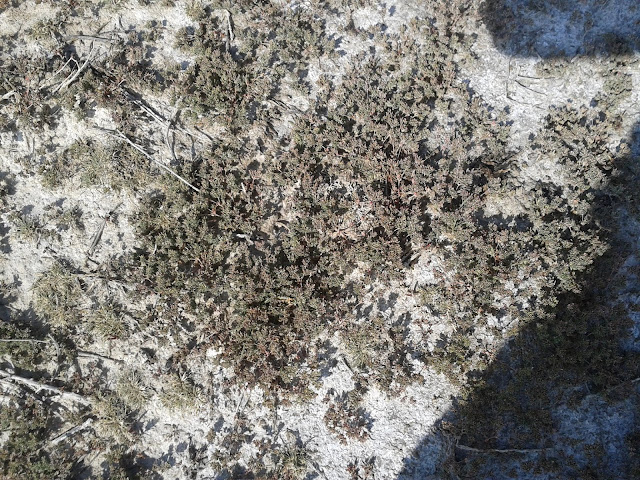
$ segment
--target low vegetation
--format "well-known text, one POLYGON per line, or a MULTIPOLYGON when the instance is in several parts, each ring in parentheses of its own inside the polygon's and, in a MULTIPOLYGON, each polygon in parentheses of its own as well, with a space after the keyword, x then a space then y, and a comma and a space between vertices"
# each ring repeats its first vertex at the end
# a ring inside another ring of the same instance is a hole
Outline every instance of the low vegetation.
MULTIPOLYGON (((506 113, 495 110, 470 89, 455 63, 471 42, 457 27, 466 2, 438 2, 435 18, 412 22, 393 34, 378 25, 360 29, 350 22, 337 34, 322 9, 347 15, 343 2, 313 2, 313 8, 285 8, 269 2, 192 2, 186 10, 191 22, 170 39, 159 22, 149 21, 143 29, 123 29, 99 55, 64 34, 87 2, 57 8, 55 19, 34 24, 28 35, 43 48, 56 38, 56 50, 40 57, 4 55, 0 84, 0 130, 6 135, 47 135, 61 124, 93 127, 63 146, 43 145, 18 160, 25 173, 35 173, 44 188, 62 193, 72 188, 114 193, 137 206, 129 220, 136 229, 137 243, 90 268, 89 255, 58 255, 69 231, 85 235, 85 210, 53 203, 39 216, 12 203, 13 175, 0 175, 0 202, 12 212, 2 216, 12 236, 54 254, 33 283, 31 309, 2 318, 0 352, 4 385, 21 385, 3 405, 0 474, 10 478, 65 478, 85 472, 90 462, 69 439, 55 440, 77 425, 78 445, 105 449, 104 476, 133 479, 162 467, 162 460, 133 458, 142 428, 135 420, 154 398, 167 415, 196 412, 216 394, 193 366, 205 360, 232 371, 232 385, 259 388, 278 401, 293 402, 311 398, 322 379, 326 338, 334 339, 356 384, 354 391, 327 396, 326 427, 343 443, 367 441, 374 423, 361 401, 370 387, 397 393, 420 379, 415 363, 447 374, 452 382, 467 387, 460 409, 470 425, 454 433, 476 445, 487 432, 538 447, 550 438, 553 385, 586 384, 598 392, 633 379, 637 358, 622 358, 615 342, 630 326, 626 306, 609 300, 624 244, 616 236, 618 219, 608 212, 637 211, 637 171, 624 144, 614 153, 610 142, 622 121, 614 109, 630 89, 628 77, 619 74, 608 81, 594 108, 576 105, 551 109, 541 132, 530 141, 537 156, 558 161, 562 181, 523 183, 517 151, 508 148, 510 128, 506 113), (70 367, 92 342, 120 346, 137 334, 172 353, 160 363, 150 346, 139 351, 155 362, 154 386, 137 370, 120 371, 115 380, 103 382, 109 358, 97 355, 84 374, 70 367), (434 345, 410 339, 410 327, 427 329, 426 321, 370 307, 371 290, 402 289, 430 314, 451 326, 434 345), (508 342, 506 351, 527 350, 507 388, 495 390, 494 367, 476 340, 482 331, 508 342), (432 258, 440 262, 434 281, 404 282, 416 264, 432 258), (168 42, 190 61, 166 66, 152 55, 159 41, 168 42), (507 432, 476 408, 479 401, 514 415, 508 420, 519 428, 507 432), (367 47, 356 52, 342 47, 349 35, 367 47), (62 408, 62 392, 78 396, 76 408, 62 408), (499 325, 508 321, 518 325, 505 334, 499 325), (109 127, 97 125, 99 116, 108 116, 109 127), (349 68, 338 64, 348 54, 349 68)), ((249 421, 236 411, 236 429, 210 434, 220 440, 215 465, 228 476, 255 474, 257 478, 305 478, 313 455, 297 441, 263 443, 257 449, 271 464, 240 467, 241 447, 252 442, 244 427, 249 421)), ((372 471, 373 460, 350 465, 351 474, 372 471)), ((16 8, 15 2, 0 2, 0 10, 16 8)))

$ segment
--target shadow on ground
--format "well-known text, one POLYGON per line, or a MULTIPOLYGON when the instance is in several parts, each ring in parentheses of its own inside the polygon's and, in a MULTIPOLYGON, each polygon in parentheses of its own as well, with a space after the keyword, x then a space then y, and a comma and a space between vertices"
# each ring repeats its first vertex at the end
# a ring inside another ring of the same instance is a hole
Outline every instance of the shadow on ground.
MULTIPOLYGON (((590 214, 607 232, 607 250, 580 279, 580 291, 560 293, 556 307, 524 325, 503 347, 486 370, 468 375, 467 399, 460 399, 406 461, 401 479, 450 478, 504 479, 599 478, 640 479, 640 274, 638 214, 640 127, 638 123, 629 140, 631 149, 614 160, 615 168, 622 173, 599 191, 594 191, 590 214), (434 465, 433 458, 438 450, 441 459, 434 465)), ((639 50, 640 4, 635 0, 489 0, 485 3, 483 20, 493 35, 496 46, 509 55, 549 58, 582 55, 628 55, 639 50)))
POLYGON ((492 35, 495 47, 513 56, 551 58, 558 57, 571 58, 577 55, 600 56, 614 54, 629 54, 640 49, 640 4, 635 0, 487 0, 482 7, 482 21, 492 35))

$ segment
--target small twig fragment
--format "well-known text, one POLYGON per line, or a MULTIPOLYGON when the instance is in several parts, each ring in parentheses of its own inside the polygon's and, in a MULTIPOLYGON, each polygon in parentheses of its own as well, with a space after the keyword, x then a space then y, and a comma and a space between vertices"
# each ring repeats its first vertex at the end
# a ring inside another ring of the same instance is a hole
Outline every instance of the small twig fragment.
POLYGON ((230 49, 230 45, 234 40, 234 36, 232 27, 231 14, 229 10, 224 9, 227 24, 228 32, 228 36, 226 42, 226 50, 229 51, 230 49))
POLYGON ((49 446, 52 447, 65 440, 65 439, 70 437, 76 433, 89 427, 93 423, 93 419, 86 419, 85 422, 70 429, 64 432, 60 435, 51 440, 49 446))
POLYGON ((97 127, 95 127, 113 136, 121 139, 128 143, 131 146, 142 154, 149 160, 153 162, 179 180, 193 190, 199 193, 201 190, 194 186, 185 179, 168 167, 155 159, 149 154, 139 145, 130 140, 128 137, 121 132, 117 130, 113 131, 108 129, 97 127), (112 133, 115 132, 116 134, 112 133))
POLYGON ((173 136, 173 140, 169 140, 169 134, 172 129, 172 125, 178 113, 177 109, 176 112, 172 115, 167 124, 167 128, 165 132, 165 141, 174 161, 177 162, 177 158, 175 152, 175 133, 173 136))
POLYGON ((524 84, 520 81, 516 79, 514 79, 515 82, 522 87, 532 92, 537 94, 546 96, 547 95, 543 92, 541 92, 530 87, 524 84))
POLYGON ((93 235, 91 244, 87 252, 87 256, 93 255, 94 251, 101 239, 105 227, 107 222, 119 207, 123 203, 119 203, 118 205, 108 212, 95 234, 93 235))
POLYGON ((100 240, 107 222, 107 218, 105 217, 101 223, 98 229, 94 235, 93 235, 91 244, 87 252, 87 256, 92 256, 100 240))
POLYGON ((78 351, 76 355, 80 358, 92 358, 98 360, 106 360, 114 362, 115 363, 122 364, 125 362, 122 360, 116 359, 103 355, 91 352, 82 351, 78 351))
POLYGON ((0 342, 3 343, 21 342, 28 343, 48 343, 47 341, 31 339, 8 339, 0 338, 0 342))
POLYGON ((498 453, 505 454, 514 453, 523 454, 534 453, 538 453, 551 450, 551 448, 529 449, 480 449, 460 444, 456 444, 456 448, 462 450, 477 453, 498 453))

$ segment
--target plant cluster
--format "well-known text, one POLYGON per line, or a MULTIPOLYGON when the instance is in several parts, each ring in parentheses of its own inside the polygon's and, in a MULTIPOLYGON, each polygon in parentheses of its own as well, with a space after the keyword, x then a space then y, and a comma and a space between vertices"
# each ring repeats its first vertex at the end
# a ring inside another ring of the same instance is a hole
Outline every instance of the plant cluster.
MULTIPOLYGON (((49 334, 46 340, 38 339, 42 332, 19 326, 15 321, 3 321, 0 325, 0 365, 3 384, 10 387, 5 390, 0 411, 0 427, 5 434, 0 441, 0 477, 5 478, 74 478, 92 466, 85 462, 86 453, 98 449, 105 450, 110 456, 117 455, 120 450, 130 452, 136 437, 134 420, 146 403, 148 393, 136 372, 126 372, 121 375, 114 391, 105 390, 99 378, 65 378, 60 362, 76 354, 49 334), (82 396, 82 391, 91 392, 92 396, 82 396)), ((107 471, 130 471, 134 463, 124 455, 116 465, 104 466, 107 471)))
POLYGON ((47 91, 44 87, 48 73, 58 70, 64 64, 64 55, 60 53, 49 58, 41 58, 36 61, 31 61, 24 57, 19 57, 3 63, 2 73, 0 73, 0 96, 2 100, 0 104, 0 131, 9 131, 17 129, 28 129, 37 131, 55 126, 59 109, 56 103, 48 98, 47 91))
POLYGON ((508 131, 456 79, 450 50, 434 38, 423 49, 407 38, 395 40, 404 47, 403 56, 388 38, 389 60, 381 63, 363 58, 335 92, 330 91, 296 122, 287 146, 272 153, 274 160, 259 163, 246 156, 247 145, 223 144, 203 154, 199 164, 181 171, 199 187, 200 193, 179 189, 148 200, 139 221, 141 238, 153 238, 153 250, 144 245, 140 252, 141 278, 158 292, 171 298, 181 298, 188 291, 193 308, 225 351, 225 358, 233 363, 239 376, 291 388, 305 379, 299 367, 313 364, 313 339, 322 328, 349 322, 361 288, 348 278, 359 267, 369 279, 388 280, 401 277, 406 253, 432 242, 438 242, 462 220, 458 205, 488 183, 496 166, 505 162, 504 142, 508 131), (452 146, 432 147, 426 129, 433 128, 442 121, 452 146), (456 118, 440 119, 445 95, 463 109, 456 118), (412 52, 414 64, 407 68, 406 52, 412 52))
POLYGON ((26 326, 20 325, 16 323, 3 320, 0 323, 0 338, 4 340, 0 344, 0 368, 4 369, 10 368, 16 371, 34 371, 40 368, 43 361, 43 356, 50 353, 47 347, 47 342, 35 339, 36 336, 32 330, 26 326))
POLYGON ((347 473, 349 473, 351 480, 367 480, 375 478, 375 461, 376 457, 373 456, 362 461, 358 460, 351 462, 347 468, 347 473))
MULTIPOLYGON (((167 409, 197 408, 203 390, 188 368, 190 357, 215 347, 224 366, 232 366, 237 380, 280 393, 306 394, 319 377, 321 338, 337 335, 355 379, 363 387, 401 388, 418 377, 412 367, 415 359, 460 379, 482 366, 471 338, 489 319, 516 319, 523 334, 511 347, 528 351, 527 342, 545 347, 526 361, 513 382, 491 398, 495 384, 477 385, 478 392, 515 411, 501 426, 481 419, 466 433, 477 440, 482 430, 503 432, 520 425, 519 441, 537 442, 536 422, 550 429, 547 393, 555 381, 588 381, 595 390, 630 377, 634 361, 618 358, 614 340, 629 326, 624 309, 586 308, 578 294, 587 291, 604 300, 597 287, 585 290, 585 275, 600 268, 593 262, 610 248, 613 223, 601 212, 638 195, 619 180, 626 166, 616 164, 610 148, 610 133, 622 123, 605 108, 561 107, 550 112, 545 130, 532 141, 536 154, 557 160, 565 175, 558 184, 542 181, 520 188, 505 115, 485 104, 460 78, 455 59, 466 40, 454 27, 469 2, 448 2, 435 21, 415 21, 399 34, 387 34, 380 25, 354 32, 371 44, 339 78, 309 78, 310 62, 331 62, 340 44, 314 9, 250 1, 192 4, 187 11, 195 23, 178 33, 175 44, 193 57, 188 67, 156 65, 152 46, 163 35, 156 22, 113 38, 112 48, 78 73, 86 58, 59 33, 76 9, 69 7, 52 20, 39 23, 30 34, 41 42, 57 37, 58 48, 50 56, 7 58, 0 75, 0 130, 54 129, 61 113, 71 111, 84 123, 100 108, 109 110, 123 144, 110 144, 82 138, 60 151, 46 146, 35 154, 41 179, 50 188, 64 186, 67 179, 77 179, 82 186, 135 191, 141 200, 136 222, 140 243, 117 272, 141 298, 154 294, 143 328, 164 347, 175 325, 185 325, 158 396, 167 409), (408 340, 410 317, 371 315, 364 306, 367 289, 398 286, 416 261, 430 254, 440 259, 443 273, 433 285, 415 283, 414 292, 431 312, 455 326, 432 350, 408 340), (166 120, 138 92, 159 94, 165 90, 188 120, 219 134, 214 145, 191 142, 191 162, 181 162, 168 137, 181 123, 179 115, 166 120), (149 158, 138 150, 157 147, 151 122, 162 123, 177 172, 193 189, 169 175, 156 182, 149 158), (303 113, 282 100, 291 89, 304 93, 310 107, 303 113), (520 203, 517 214, 489 213, 489 206, 514 200, 520 203), (576 361, 568 369, 557 369, 564 357, 576 361), (551 373, 545 380, 535 378, 536 369, 551 373), (536 396, 524 395, 531 385, 536 396)), ((34 311, 71 349, 87 331, 104 340, 125 338, 132 330, 126 305, 106 293, 92 293, 86 275, 69 263, 59 260, 34 283, 34 311)), ((121 377, 114 391, 97 390, 88 413, 104 443, 113 443, 112 476, 125 475, 131 451, 123 446, 135 443, 134 418, 148 400, 144 382, 134 373, 121 377)), ((324 421, 342 442, 366 439, 372 427, 359 390, 331 398, 324 421)), ((16 234, 34 241, 46 235, 57 241, 63 228, 83 229, 80 211, 53 207, 41 218, 15 212, 9 219, 16 234)), ((296 443, 293 447, 269 444, 278 476, 293 477, 305 473, 308 453, 296 443)), ((252 440, 246 419, 239 415, 235 427, 221 438, 220 468, 240 458, 242 447, 252 440)), ((35 371, 44 345, 35 341, 0 344, 0 352, 18 368, 35 371)), ((630 76, 612 75, 597 103, 613 108, 616 99, 630 92, 630 76)), ((13 339, 30 339, 31 332, 2 323, 2 333, 13 339)), ((371 466, 352 464, 351 474, 366 475, 371 466)), ((90 380, 77 378, 76 391, 90 390, 90 380)), ((29 440, 36 465, 44 451, 29 440)), ((342 0, 313 4, 343 9, 342 0)), ((36 435, 20 426, 27 440, 36 435)), ((47 416, 31 406, 30 415, 47 416)), ((3 200, 10 189, 0 185, 3 200)))
POLYGON ((153 179, 153 172, 149 160, 133 147, 115 143, 102 143, 86 138, 80 138, 66 148, 43 155, 38 170, 42 178, 43 184, 49 188, 56 188, 61 187, 76 179, 82 187, 97 187, 107 190, 119 191, 126 189, 135 191, 146 187, 153 179))
POLYGON ((48 271, 41 275, 34 285, 35 307, 36 312, 44 318, 54 329, 62 331, 75 328, 82 317, 82 310, 83 292, 81 284, 77 276, 67 266, 56 262, 48 271))
POLYGON ((176 45, 195 55, 195 60, 174 85, 174 94, 193 115, 205 118, 227 128, 230 135, 237 134, 255 123, 268 123, 274 121, 271 104, 284 83, 289 82, 308 90, 306 75, 310 60, 334 54, 334 41, 325 34, 324 22, 304 9, 283 12, 279 7, 271 4, 252 4, 249 10, 234 2, 228 9, 215 9, 200 3, 193 4, 188 13, 197 23, 196 27, 186 27, 179 32, 176 39, 176 45), (243 17, 242 25, 237 25, 231 20, 237 16, 243 17))
POLYGON ((348 365, 357 375, 358 381, 365 384, 372 384, 380 386, 386 390, 396 387, 402 388, 414 380, 415 376, 410 360, 412 351, 405 345, 406 327, 403 317, 393 325, 389 325, 380 317, 372 317, 348 324, 342 330, 342 337, 348 358, 348 365))
POLYGON ((44 478, 69 478, 76 456, 74 450, 61 445, 47 448, 47 444, 54 438, 54 432, 59 431, 60 424, 58 417, 51 407, 40 401, 30 398, 18 402, 14 399, 9 400, 5 398, 0 413, 0 430, 8 433, 8 438, 3 441, 0 451, 0 476, 7 478, 39 479, 44 478))
POLYGON ((270 438, 266 438, 259 440, 254 440, 253 445, 258 448, 259 456, 251 461, 247 470, 243 472, 234 472, 237 476, 242 475, 261 480, 281 479, 286 480, 294 480, 307 477, 311 465, 313 465, 313 454, 291 431, 282 436, 287 437, 283 444, 279 443, 275 444, 270 438))
MULTIPOLYGON (((199 194, 182 188, 149 199, 140 218, 140 238, 153 238, 153 244, 141 247, 139 278, 168 299, 190 298, 184 305, 199 317, 240 377, 295 390, 310 380, 304 372, 314 365, 314 338, 320 331, 336 329, 349 340, 357 329, 374 328, 374 320, 357 321, 353 313, 362 285, 351 280, 353 272, 365 273, 364 284, 401 279, 407 267, 405 260, 435 247, 453 276, 423 296, 433 311, 456 317, 456 332, 433 357, 427 352, 409 351, 391 325, 375 325, 392 340, 388 368, 394 370, 410 355, 438 365, 444 358, 464 371, 471 370, 473 353, 468 338, 487 315, 521 317, 523 323, 554 307, 557 293, 581 288, 575 277, 605 251, 604 228, 588 211, 613 171, 605 135, 613 120, 582 110, 558 111, 549 118, 549 130, 558 138, 540 138, 541 156, 560 152, 569 182, 565 186, 540 183, 523 196, 525 207, 514 218, 484 214, 489 195, 505 199, 516 185, 513 153, 505 150, 509 130, 502 115, 482 103, 457 77, 452 48, 441 41, 433 31, 418 24, 399 38, 376 33, 385 50, 384 60, 363 57, 338 87, 321 90, 312 108, 295 121, 293 131, 268 153, 269 162, 252 160, 249 145, 234 140, 203 153, 199 163, 181 172, 199 186, 199 194), (515 292, 506 286, 527 277, 537 286, 534 294, 515 292)), ((361 349, 359 367, 371 369, 371 359, 384 358, 381 345, 361 349)), ((410 372, 409 365, 382 382, 388 384, 410 372)))
POLYGON ((325 424, 330 431, 335 434, 342 444, 346 444, 351 439, 359 441, 364 441, 369 437, 373 422, 370 417, 367 411, 361 406, 362 394, 358 389, 338 395, 333 395, 332 400, 328 394, 324 400, 330 403, 324 417, 325 424))
POLYGON ((8 219, 18 237, 37 244, 43 239, 49 242, 59 242, 61 239, 61 232, 71 229, 82 231, 84 227, 81 219, 82 213, 79 207, 64 208, 58 205, 50 204, 45 207, 45 212, 42 216, 16 211, 11 211, 8 216, 8 219))

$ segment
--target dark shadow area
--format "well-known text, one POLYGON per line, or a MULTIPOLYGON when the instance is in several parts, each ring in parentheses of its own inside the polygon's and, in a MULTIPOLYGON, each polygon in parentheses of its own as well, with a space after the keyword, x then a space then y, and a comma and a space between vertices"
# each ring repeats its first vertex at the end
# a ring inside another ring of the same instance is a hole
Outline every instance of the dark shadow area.
POLYGON ((589 215, 602 227, 607 249, 577 280, 578 290, 558 293, 555 307, 538 310, 534 317, 522 314, 520 330, 499 351, 486 370, 466 372, 466 399, 458 401, 439 423, 439 433, 426 439, 411 458, 405 460, 406 469, 400 478, 427 478, 449 474, 453 478, 618 478, 640 478, 640 292, 638 250, 638 195, 640 191, 639 158, 633 155, 616 159, 615 164, 620 173, 603 190, 595 192, 589 215), (448 444, 452 450, 438 471, 433 471, 433 450, 437 444, 448 444))
POLYGON ((629 54, 640 49, 640 4, 635 0, 487 0, 482 7, 482 21, 492 34, 495 47, 508 54, 521 57, 564 58, 571 58, 578 55, 603 56, 613 54, 629 54))
MULTIPOLYGON (((627 136, 630 148, 621 151, 613 161, 613 170, 607 174, 607 183, 590 192, 590 208, 586 213, 600 229, 607 248, 586 270, 576 276, 576 290, 555 292, 552 304, 529 315, 521 310, 520 328, 503 346, 486 369, 467 372, 465 393, 440 420, 435 428, 405 461, 399 479, 512 479, 640 479, 640 227, 640 123, 627 136)), ((640 50, 640 4, 634 0, 489 0, 485 3, 483 20, 493 35, 496 46, 506 53, 515 56, 571 59, 574 55, 624 56, 640 50)), ((561 163, 581 161, 577 158, 561 159, 561 163)), ((533 228, 525 222, 519 222, 519 228, 533 228)), ((489 224, 501 219, 490 218, 489 224)))

